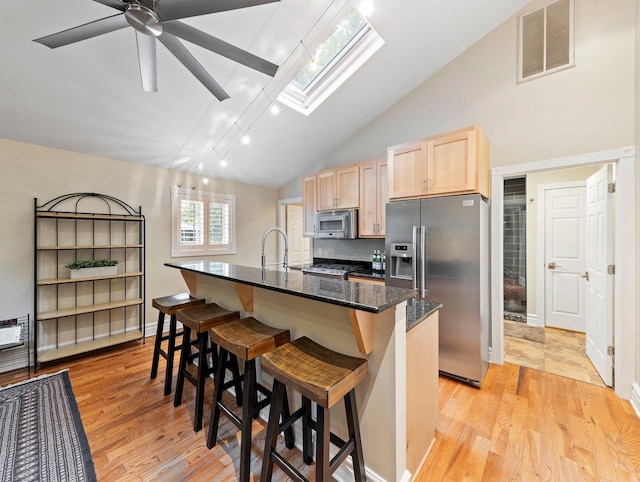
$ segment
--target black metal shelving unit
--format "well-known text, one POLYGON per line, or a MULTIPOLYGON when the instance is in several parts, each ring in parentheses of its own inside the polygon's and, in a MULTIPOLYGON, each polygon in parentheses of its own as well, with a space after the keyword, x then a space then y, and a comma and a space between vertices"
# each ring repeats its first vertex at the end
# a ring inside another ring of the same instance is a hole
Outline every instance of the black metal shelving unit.
POLYGON ((92 193, 72 193, 57 197, 40 205, 34 197, 34 367, 36 372, 40 364, 144 338, 145 332, 145 220, 140 207, 136 210, 123 201, 108 195, 92 193), (90 260, 103 258, 118 259, 117 273, 71 279, 65 265, 78 260, 90 260))

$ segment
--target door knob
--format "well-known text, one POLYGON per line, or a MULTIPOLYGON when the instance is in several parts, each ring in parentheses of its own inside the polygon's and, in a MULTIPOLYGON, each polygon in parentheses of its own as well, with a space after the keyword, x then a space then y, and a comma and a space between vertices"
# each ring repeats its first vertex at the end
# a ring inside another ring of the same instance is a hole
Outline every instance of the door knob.
POLYGON ((585 279, 587 280, 585 281, 589 281, 590 280, 588 271, 585 271, 585 273, 579 276, 585 279))
POLYGON ((562 266, 558 265, 554 262, 551 262, 547 264, 548 269, 555 269, 560 267, 562 266))

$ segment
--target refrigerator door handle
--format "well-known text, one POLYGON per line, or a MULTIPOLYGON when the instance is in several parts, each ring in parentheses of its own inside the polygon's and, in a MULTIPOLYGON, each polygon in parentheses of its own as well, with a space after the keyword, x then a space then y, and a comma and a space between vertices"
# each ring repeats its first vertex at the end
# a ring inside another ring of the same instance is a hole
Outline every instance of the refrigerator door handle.
POLYGON ((413 289, 418 291, 418 260, 417 256, 418 250, 417 246, 418 236, 418 226, 413 226, 412 235, 412 267, 413 289))
POLYGON ((426 254, 426 227, 421 225, 420 230, 420 272, 421 270, 420 279, 420 298, 426 298, 426 277, 427 273, 426 268, 427 263, 426 254))

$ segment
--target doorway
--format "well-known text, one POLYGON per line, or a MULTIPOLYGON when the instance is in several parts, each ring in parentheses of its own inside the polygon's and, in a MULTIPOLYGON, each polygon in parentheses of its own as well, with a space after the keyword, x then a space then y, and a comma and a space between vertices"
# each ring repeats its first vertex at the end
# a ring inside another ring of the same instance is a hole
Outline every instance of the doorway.
MULTIPOLYGON (((278 201, 278 227, 284 230, 287 235, 288 241, 288 258, 290 266, 301 266, 311 263, 311 240, 307 237, 303 237, 303 210, 301 198, 291 198, 278 201)), ((284 246, 282 238, 279 237, 278 252, 279 259, 284 256, 284 246)))
MULTIPOLYGON (((623 398, 630 399, 633 394, 635 347, 637 327, 635 323, 622 323, 627 319, 634 319, 636 302, 635 295, 636 286, 635 271, 635 214, 636 208, 634 195, 636 182, 635 169, 635 152, 633 148, 620 149, 492 169, 492 259, 496 261, 492 262, 492 326, 491 330, 492 348, 492 362, 501 364, 504 360, 503 251, 503 213, 504 179, 545 172, 560 168, 589 166, 606 163, 615 163, 617 172, 616 205, 625 205, 624 214, 620 210, 616 210, 614 224, 615 239, 616 293, 614 304, 614 336, 617 342, 614 357, 616 369, 616 393, 623 398)), ((537 294, 534 290, 530 290, 527 296, 527 306, 535 306, 531 299, 531 293, 537 294)), ((528 269, 527 284, 531 287, 531 269, 528 269)), ((527 264, 530 268, 532 260, 528 259, 527 264)), ((530 199, 526 200, 530 208, 530 199)))

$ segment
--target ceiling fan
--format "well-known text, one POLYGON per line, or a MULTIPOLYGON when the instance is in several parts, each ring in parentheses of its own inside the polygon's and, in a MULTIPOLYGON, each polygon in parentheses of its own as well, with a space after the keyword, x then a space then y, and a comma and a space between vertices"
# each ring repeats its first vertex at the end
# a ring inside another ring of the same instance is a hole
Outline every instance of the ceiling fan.
POLYGON ((34 40, 53 49, 115 31, 130 26, 136 30, 137 47, 143 90, 149 92, 157 92, 156 37, 220 102, 230 96, 224 90, 185 47, 177 37, 209 50, 248 67, 273 77, 278 70, 278 66, 182 22, 179 19, 255 6, 279 1, 281 0, 93 0, 122 12, 114 15, 34 40))

